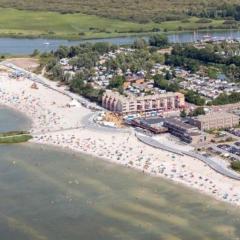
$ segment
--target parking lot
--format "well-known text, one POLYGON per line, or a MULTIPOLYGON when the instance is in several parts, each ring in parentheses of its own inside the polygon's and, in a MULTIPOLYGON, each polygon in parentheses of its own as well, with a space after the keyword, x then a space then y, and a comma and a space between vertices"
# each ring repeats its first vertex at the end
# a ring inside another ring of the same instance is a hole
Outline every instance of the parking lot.
POLYGON ((240 137, 240 129, 230 129, 226 131, 232 134, 237 137, 240 137))
POLYGON ((235 143, 230 145, 231 144, 221 144, 217 145, 217 147, 227 152, 234 154, 238 156, 240 156, 240 148, 238 148, 236 144, 240 144, 240 142, 235 143))

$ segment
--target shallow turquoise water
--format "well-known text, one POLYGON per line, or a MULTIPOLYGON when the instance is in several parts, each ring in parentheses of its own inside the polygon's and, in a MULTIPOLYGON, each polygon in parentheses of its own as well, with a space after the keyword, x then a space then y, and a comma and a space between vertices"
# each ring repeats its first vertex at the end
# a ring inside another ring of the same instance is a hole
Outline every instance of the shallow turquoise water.
MULTIPOLYGON (((171 183, 160 178, 152 178, 141 173, 96 159, 85 155, 81 155, 70 152, 64 152, 58 149, 29 144, 21 145, 0 145, 0 240, 7 240, 81 240, 113 240, 117 239, 142 240, 176 239, 189 240, 215 239, 219 240, 236 239, 240 236, 240 210, 221 203, 212 199, 180 186, 171 183)), ((21 120, 15 124, 21 124, 21 120)))

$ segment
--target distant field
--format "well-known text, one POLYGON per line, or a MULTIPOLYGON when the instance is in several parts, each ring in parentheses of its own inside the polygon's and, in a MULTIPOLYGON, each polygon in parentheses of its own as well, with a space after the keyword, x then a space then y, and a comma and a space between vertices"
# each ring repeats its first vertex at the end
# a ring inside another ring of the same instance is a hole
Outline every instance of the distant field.
MULTIPOLYGON (((20 9, 37 10, 46 10, 62 12, 78 12, 92 15, 103 16, 109 18, 115 18, 128 20, 133 21, 143 21, 152 20, 160 18, 171 18, 182 17, 189 10, 195 10, 199 11, 208 8, 215 7, 221 5, 225 1, 213 0, 145 0, 0 0, 0 6, 20 9)), ((228 0, 227 3, 236 3, 240 4, 240 0, 228 0)))
POLYGON ((189 20, 184 22, 178 21, 169 21, 161 23, 160 24, 151 22, 143 24, 115 19, 110 19, 102 17, 77 13, 75 14, 63 14, 54 12, 8 9, 0 9, 0 35, 3 36, 26 37, 41 37, 62 38, 69 39, 92 38, 114 37, 121 36, 125 36, 133 34, 138 34, 147 33, 157 29, 164 31, 189 30, 196 29, 206 29, 210 27, 215 28, 221 28, 222 26, 223 20, 214 20, 210 23, 198 23, 199 18, 189 18, 189 20))

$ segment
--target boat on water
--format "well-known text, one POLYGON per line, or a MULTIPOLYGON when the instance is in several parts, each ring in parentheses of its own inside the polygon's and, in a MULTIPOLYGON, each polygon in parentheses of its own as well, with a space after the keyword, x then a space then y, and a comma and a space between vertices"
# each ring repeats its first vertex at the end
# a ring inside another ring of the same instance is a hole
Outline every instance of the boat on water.
POLYGON ((222 42, 224 41, 229 42, 239 42, 240 38, 234 38, 231 36, 223 37, 225 36, 215 36, 206 35, 202 36, 199 40, 199 42, 204 43, 222 42))

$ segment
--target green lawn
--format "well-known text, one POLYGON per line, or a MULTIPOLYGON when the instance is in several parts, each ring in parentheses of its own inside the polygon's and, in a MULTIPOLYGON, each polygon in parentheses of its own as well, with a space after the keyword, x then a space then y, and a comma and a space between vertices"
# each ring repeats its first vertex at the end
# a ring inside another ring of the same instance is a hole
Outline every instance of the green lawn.
POLYGON ((0 0, 0 6, 17 9, 43 11, 50 11, 66 13, 80 13, 115 19, 119 19, 142 23, 145 22, 154 21, 158 23, 167 19, 184 19, 187 15, 188 10, 198 13, 220 6, 225 2, 229 4, 239 4, 239 0, 229 0, 225 1, 213 0, 152 0, 78 0, 0 0))
POLYGON ((210 23, 203 24, 197 23, 196 24, 197 18, 190 18, 189 22, 173 21, 164 22, 160 24, 149 22, 151 23, 143 24, 114 19, 110 19, 91 15, 87 15, 78 13, 74 14, 63 14, 55 12, 30 11, 28 10, 0 9, 0 36, 29 37, 41 37, 62 38, 69 39, 92 38, 112 37, 142 34, 153 30, 153 28, 159 28, 163 31, 165 28, 169 31, 176 31, 180 27, 184 30, 189 30, 199 28, 206 28, 210 25, 215 28, 221 28, 223 21, 221 20, 215 20, 210 23))

